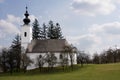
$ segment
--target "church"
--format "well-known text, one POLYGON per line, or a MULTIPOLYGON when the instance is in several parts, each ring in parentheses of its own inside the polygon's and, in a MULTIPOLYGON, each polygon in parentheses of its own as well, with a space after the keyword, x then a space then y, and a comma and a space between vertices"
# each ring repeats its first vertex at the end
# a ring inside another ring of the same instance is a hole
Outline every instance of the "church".
MULTIPOLYGON (((55 68, 56 66, 60 66, 60 61, 61 61, 60 59, 62 58, 60 58, 64 51, 64 47, 68 45, 69 45, 69 44, 66 39, 52 39, 40 40, 36 40, 32 39, 32 26, 30 24, 29 14, 26 6, 26 11, 24 15, 25 15, 25 18, 23 20, 24 23, 21 28, 21 42, 22 52, 26 54, 27 54, 27 55, 33 62, 31 65, 27 67, 28 70, 37 68, 39 66, 36 66, 36 59, 39 55, 44 56, 47 54, 54 54, 56 56, 57 60, 57 65, 56 63, 55 68)), ((73 59, 73 64, 77 64, 77 57, 75 53, 74 53, 73 57, 74 61, 73 59)), ((64 55, 68 58, 68 62, 69 66, 71 64, 70 61, 70 57, 66 55, 64 55)), ((48 63, 46 63, 42 66, 44 67, 48 67, 48 63)))

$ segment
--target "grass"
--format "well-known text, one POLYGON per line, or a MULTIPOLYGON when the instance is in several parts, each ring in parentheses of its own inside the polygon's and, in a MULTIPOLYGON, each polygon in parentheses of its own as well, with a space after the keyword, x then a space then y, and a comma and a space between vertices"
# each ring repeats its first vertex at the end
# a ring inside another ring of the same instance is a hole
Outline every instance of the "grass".
POLYGON ((120 80, 120 63, 115 63, 117 64, 108 64, 92 65, 93 64, 89 65, 85 65, 85 66, 74 71, 67 72, 63 72, 49 73, 43 73, 41 74, 37 72, 38 73, 32 74, 30 73, 32 72, 24 73, 26 74, 22 73, 14 73, 13 75, 7 74, 0 74, 0 80, 120 80))

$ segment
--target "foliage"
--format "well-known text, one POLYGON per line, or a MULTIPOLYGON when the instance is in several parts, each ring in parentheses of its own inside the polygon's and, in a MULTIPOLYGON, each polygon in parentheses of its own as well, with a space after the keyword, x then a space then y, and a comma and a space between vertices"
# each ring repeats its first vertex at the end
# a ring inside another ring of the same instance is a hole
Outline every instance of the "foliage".
POLYGON ((2 48, 2 52, 0 54, 1 54, 0 57, 0 67, 1 67, 3 72, 7 72, 8 70, 7 62, 8 64, 7 60, 8 62, 8 50, 4 48, 3 50, 2 48))
POLYGON ((56 25, 54 25, 53 21, 49 21, 48 31, 47 35, 49 39, 62 39, 63 38, 61 30, 59 23, 56 23, 56 25))
POLYGON ((47 28, 48 28, 44 22, 43 24, 42 33, 43 39, 47 39, 47 28))
POLYGON ((15 64, 17 72, 18 71, 20 70, 21 56, 21 43, 20 36, 18 35, 16 35, 15 38, 12 43, 10 49, 10 58, 11 56, 14 61, 15 62, 17 62, 15 64))
POLYGON ((99 64, 99 56, 96 52, 93 56, 93 63, 98 64, 99 64))
POLYGON ((120 62, 120 49, 114 48, 116 49, 110 49, 112 48, 109 49, 105 51, 104 51, 99 55, 96 53, 93 57, 93 63, 98 63, 96 64, 102 63, 100 64, 107 63, 113 63, 120 62))
POLYGON ((14 39, 10 48, 11 49, 3 49, 1 53, 1 54, 0 58, 1 56, 0 61, 0 65, 2 68, 4 73, 5 72, 10 71, 12 74, 13 70, 20 71, 20 67, 21 63, 20 65, 21 59, 21 47, 20 36, 18 35, 16 35, 15 39, 14 39))
POLYGON ((62 39, 63 38, 60 25, 59 24, 59 23, 54 24, 53 21, 49 21, 48 25, 47 26, 44 22, 42 26, 44 27, 40 28, 39 26, 39 23, 37 19, 36 18, 33 24, 33 31, 32 29, 33 33, 33 39, 62 39))
POLYGON ((33 28, 32 33, 33 39, 40 39, 40 32, 41 32, 39 27, 39 23, 37 19, 35 19, 35 21, 33 23, 33 28))

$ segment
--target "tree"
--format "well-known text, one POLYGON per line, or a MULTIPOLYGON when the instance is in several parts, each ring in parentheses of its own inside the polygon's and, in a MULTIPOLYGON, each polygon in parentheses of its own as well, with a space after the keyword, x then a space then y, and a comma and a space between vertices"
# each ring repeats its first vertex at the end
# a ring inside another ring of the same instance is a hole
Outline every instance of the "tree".
POLYGON ((13 40, 12 44, 10 48, 10 54, 11 58, 13 55, 14 57, 13 56, 14 62, 17 62, 13 64, 17 65, 16 66, 17 71, 20 71, 21 59, 21 43, 20 36, 18 35, 16 35, 14 40, 13 40))
POLYGON ((116 54, 117 58, 117 62, 120 62, 120 49, 116 49, 116 52, 117 56, 116 54))
POLYGON ((64 67, 67 66, 68 66, 68 59, 65 54, 66 53, 61 53, 60 56, 60 64, 63 68, 64 71, 64 67))
POLYGON ((43 32, 42 30, 43 39, 47 39, 47 27, 45 23, 43 23, 43 32))
POLYGON ((34 23, 33 21, 33 26, 32 35, 33 39, 37 39, 42 38, 40 36, 40 32, 39 23, 37 19, 35 19, 34 23))
POLYGON ((78 50, 77 57, 77 63, 79 64, 80 63, 83 68, 83 66, 85 57, 83 52, 79 51, 78 50))
POLYGON ((56 23, 55 32, 55 38, 58 39, 62 39, 63 38, 61 30, 59 23, 56 23))
POLYGON ((1 53, 0 54, 0 67, 1 67, 3 72, 7 72, 8 71, 7 60, 8 50, 4 48, 3 48, 1 53))
POLYGON ((56 23, 56 25, 54 25, 53 21, 49 21, 48 29, 47 36, 49 39, 62 39, 63 38, 61 30, 59 23, 56 23))
POLYGON ((46 36, 50 39, 55 39, 54 34, 55 34, 54 30, 54 26, 53 21, 49 21, 48 32, 47 33, 48 35, 46 36))
POLYGON ((0 57, 0 65, 4 73, 5 72, 10 71, 11 75, 13 71, 15 68, 16 70, 16 65, 15 54, 14 56, 11 49, 3 49, 0 57))
POLYGON ((107 56, 105 52, 104 52, 99 55, 100 59, 100 63, 103 64, 104 64, 108 63, 107 56))
POLYGON ((44 64, 45 64, 45 60, 43 56, 41 55, 39 55, 36 59, 37 63, 36 64, 39 68, 40 72, 41 71, 44 64))
POLYGON ((99 56, 96 52, 93 56, 93 63, 98 64, 100 63, 99 59, 100 61, 99 56))
POLYGON ((28 66, 32 63, 34 62, 24 53, 22 53, 21 58, 21 65, 24 72, 25 73, 28 66))
POLYGON ((13 55, 13 51, 11 50, 9 50, 7 56, 7 63, 9 67, 10 73, 12 74, 14 69, 18 69, 17 63, 17 59, 16 61, 15 58, 17 56, 13 55))
POLYGON ((56 66, 57 60, 57 58, 54 53, 50 53, 46 54, 46 56, 45 60, 48 64, 48 68, 49 66, 52 70, 55 64, 56 66))
POLYGON ((73 50, 75 48, 71 45, 66 46, 64 48, 64 52, 69 55, 70 60, 71 64, 71 68, 73 69, 74 56, 74 54, 75 54, 73 50))
POLYGON ((21 47, 20 36, 18 35, 16 35, 15 38, 12 43, 9 49, 3 49, 2 51, 1 58, 0 62, 1 60, 0 64, 2 67, 4 72, 9 71, 12 73, 14 69, 15 70, 20 71, 21 59, 21 47))

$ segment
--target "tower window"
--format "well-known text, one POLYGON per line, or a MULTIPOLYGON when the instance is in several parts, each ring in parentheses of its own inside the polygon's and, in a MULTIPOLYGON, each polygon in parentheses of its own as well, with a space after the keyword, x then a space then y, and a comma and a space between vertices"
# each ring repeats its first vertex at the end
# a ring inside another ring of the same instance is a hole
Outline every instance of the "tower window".
POLYGON ((27 37, 27 32, 24 32, 24 36, 27 37))

